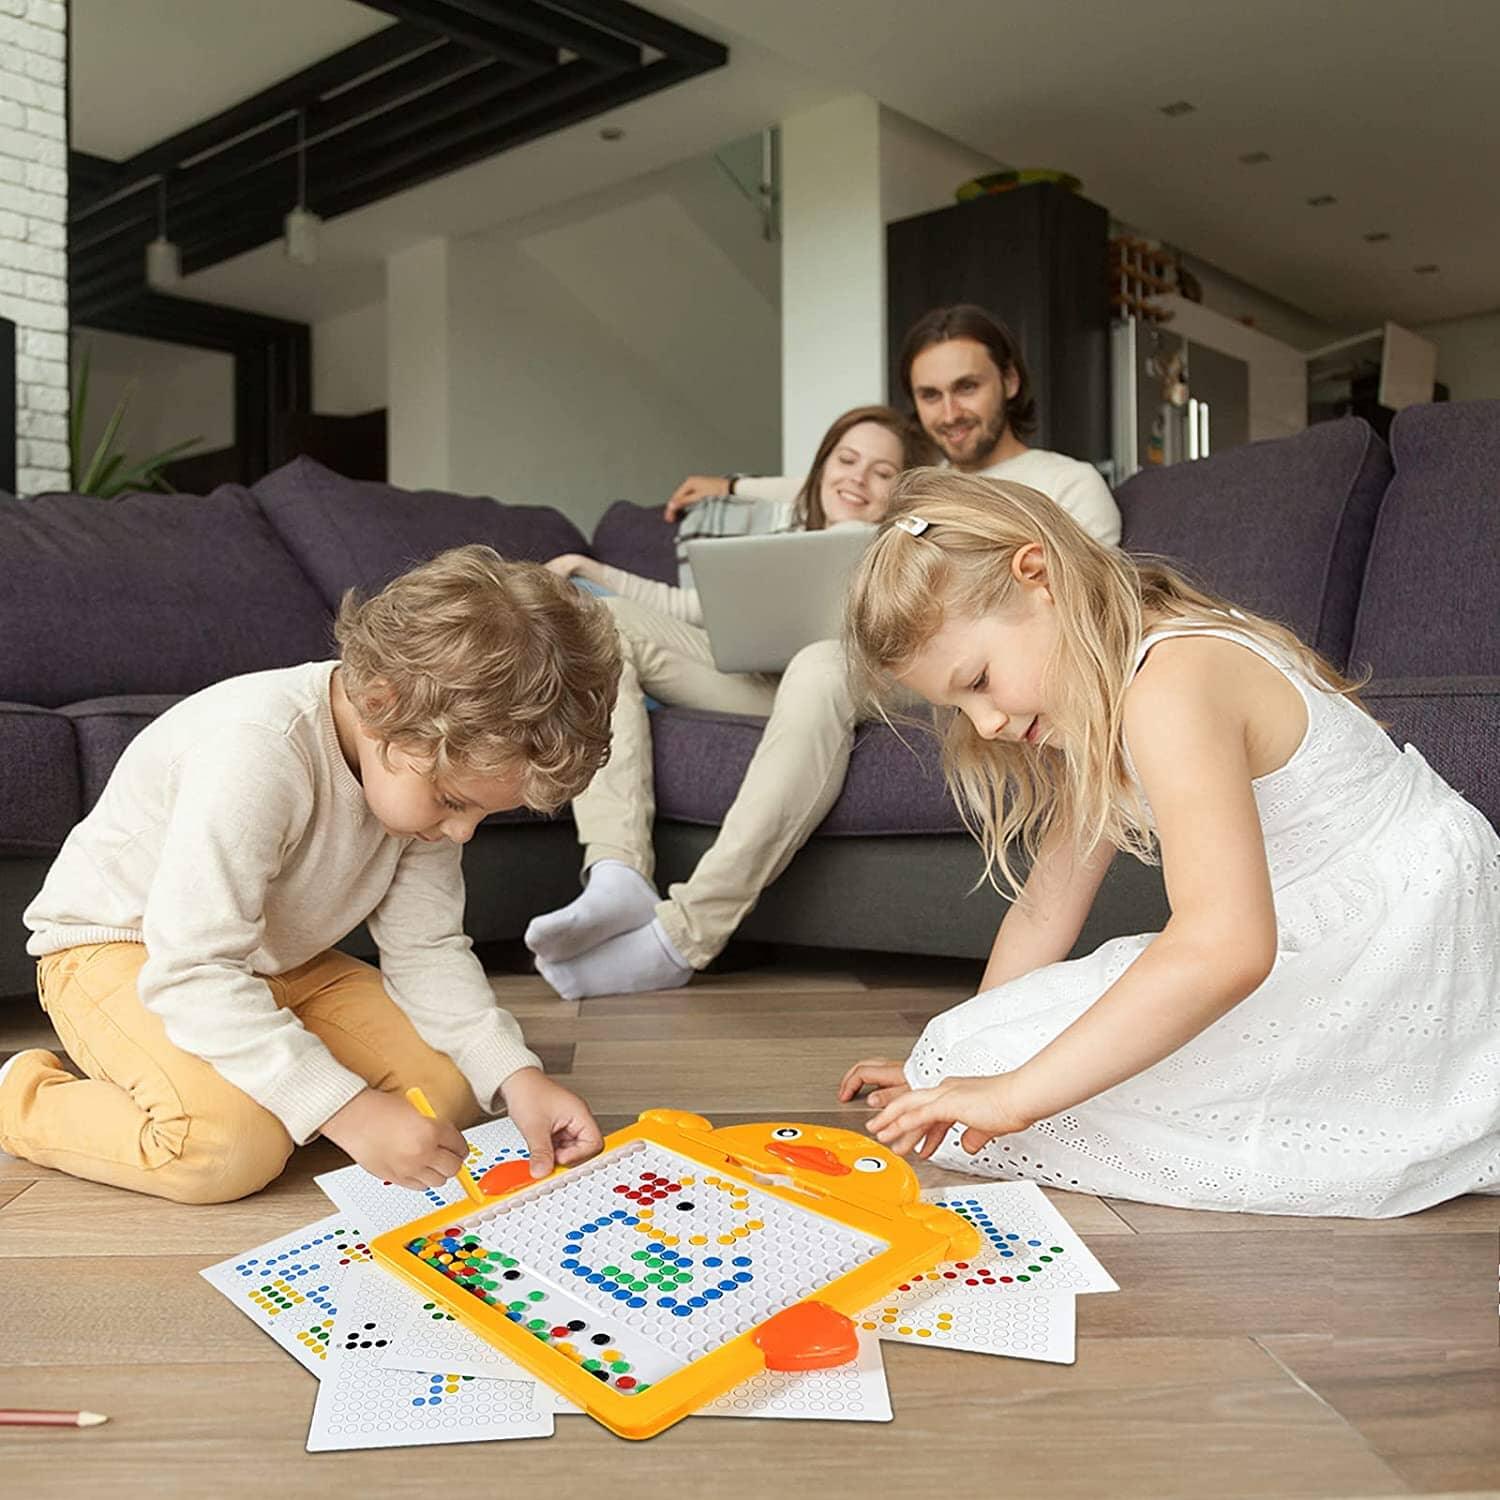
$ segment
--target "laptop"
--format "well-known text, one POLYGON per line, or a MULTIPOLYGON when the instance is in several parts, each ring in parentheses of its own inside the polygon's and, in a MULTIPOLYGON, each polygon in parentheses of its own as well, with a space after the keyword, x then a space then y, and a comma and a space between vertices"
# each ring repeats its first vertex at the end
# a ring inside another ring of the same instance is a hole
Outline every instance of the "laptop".
POLYGON ((686 544, 687 557, 697 589, 715 666, 723 672, 781 672, 801 647, 841 634, 844 593, 857 564, 876 533, 876 526, 849 521, 825 529, 742 537, 693 539, 686 544))

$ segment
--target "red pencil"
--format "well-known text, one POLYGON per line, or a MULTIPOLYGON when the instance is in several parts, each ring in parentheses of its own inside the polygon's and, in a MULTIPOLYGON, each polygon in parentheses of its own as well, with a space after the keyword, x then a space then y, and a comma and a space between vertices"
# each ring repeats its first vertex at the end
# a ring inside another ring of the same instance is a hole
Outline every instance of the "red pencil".
POLYGON ((99 1425, 109 1420, 105 1415, 88 1411, 65 1411, 0 1409, 0 1426, 15 1425, 32 1425, 78 1427, 90 1427, 99 1425))

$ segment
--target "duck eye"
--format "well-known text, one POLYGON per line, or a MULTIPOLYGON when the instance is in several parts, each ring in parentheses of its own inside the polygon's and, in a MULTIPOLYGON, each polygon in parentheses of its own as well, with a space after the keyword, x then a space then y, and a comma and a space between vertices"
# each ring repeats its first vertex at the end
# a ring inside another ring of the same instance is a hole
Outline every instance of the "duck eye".
POLYGON ((866 1156, 857 1159, 853 1164, 854 1170, 869 1173, 880 1172, 886 1170, 887 1164, 885 1160, 871 1156, 866 1156))
POLYGON ((802 1133, 799 1129, 792 1127, 783 1127, 775 1129, 772 1133, 773 1140, 793 1140, 800 1139, 802 1133))

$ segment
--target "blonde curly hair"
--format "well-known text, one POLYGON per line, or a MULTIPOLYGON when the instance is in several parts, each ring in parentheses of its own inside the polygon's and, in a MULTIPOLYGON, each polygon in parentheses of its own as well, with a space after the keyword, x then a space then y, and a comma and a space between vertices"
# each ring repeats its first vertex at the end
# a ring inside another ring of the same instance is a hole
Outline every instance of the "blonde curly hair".
POLYGON ((386 747, 394 745, 426 764, 434 781, 456 772, 488 777, 521 768, 524 802, 538 811, 552 812, 582 791, 609 756, 610 724, 621 666, 616 630, 607 611, 538 564, 505 561, 487 545, 466 545, 446 551, 399 576, 370 598, 345 593, 335 624, 345 691, 364 725, 386 747))

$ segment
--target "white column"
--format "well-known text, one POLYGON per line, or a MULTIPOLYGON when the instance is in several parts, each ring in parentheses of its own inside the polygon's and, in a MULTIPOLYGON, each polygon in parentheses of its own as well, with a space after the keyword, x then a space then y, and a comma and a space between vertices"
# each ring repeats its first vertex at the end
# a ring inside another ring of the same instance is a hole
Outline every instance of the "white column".
POLYGON ((65 90, 67 8, 62 0, 0 0, 0 316, 16 324, 17 426, 17 489, 24 495, 66 489, 69 484, 68 414, 69 398, 66 232, 67 200, 65 90))
POLYGON ((880 105, 867 95, 849 95, 781 122, 782 196, 782 433, 784 472, 803 473, 831 419, 850 407, 886 399, 885 252, 882 206, 880 105))
POLYGON ((388 466, 390 482, 409 489, 446 488, 450 485, 452 417, 450 403, 450 242, 433 238, 390 256, 386 267, 388 466))

